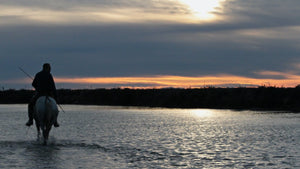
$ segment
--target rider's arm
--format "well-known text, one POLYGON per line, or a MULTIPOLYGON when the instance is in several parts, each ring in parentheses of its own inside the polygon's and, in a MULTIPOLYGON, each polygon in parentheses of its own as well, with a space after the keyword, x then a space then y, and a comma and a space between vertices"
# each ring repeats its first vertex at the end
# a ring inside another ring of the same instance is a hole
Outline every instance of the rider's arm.
POLYGON ((38 84, 37 76, 36 74, 33 80, 32 85, 34 88, 37 88, 38 84))

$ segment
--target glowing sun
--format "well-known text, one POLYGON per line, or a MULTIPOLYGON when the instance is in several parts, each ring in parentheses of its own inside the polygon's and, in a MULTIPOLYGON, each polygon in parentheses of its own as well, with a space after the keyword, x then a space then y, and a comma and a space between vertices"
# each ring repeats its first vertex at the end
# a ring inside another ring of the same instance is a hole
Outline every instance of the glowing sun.
POLYGON ((181 3, 187 6, 192 13, 192 14, 198 18, 208 20, 212 19, 216 16, 212 13, 215 11, 217 11, 218 8, 222 8, 221 2, 226 1, 224 0, 180 0, 181 3))

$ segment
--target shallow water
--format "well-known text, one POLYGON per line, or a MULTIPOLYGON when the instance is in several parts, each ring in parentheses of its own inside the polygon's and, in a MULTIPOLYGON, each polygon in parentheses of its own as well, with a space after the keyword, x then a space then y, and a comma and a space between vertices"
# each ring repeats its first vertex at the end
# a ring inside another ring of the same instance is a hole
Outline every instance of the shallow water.
POLYGON ((61 127, 51 129, 49 145, 43 146, 41 142, 37 140, 35 127, 26 128, 24 124, 27 120, 26 105, 0 105, 0 168, 300 168, 300 114, 289 113, 221 110, 205 109, 158 109, 119 107, 65 105, 63 105, 66 113, 61 112, 59 116, 61 127))

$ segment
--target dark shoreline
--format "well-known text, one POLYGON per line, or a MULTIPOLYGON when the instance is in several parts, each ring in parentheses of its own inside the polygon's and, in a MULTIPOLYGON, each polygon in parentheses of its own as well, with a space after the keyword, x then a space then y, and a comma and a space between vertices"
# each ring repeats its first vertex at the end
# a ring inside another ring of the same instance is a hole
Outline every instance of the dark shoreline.
MULTIPOLYGON (((57 91, 58 95, 58 103, 61 104, 96 105, 119 106, 153 107, 174 108, 199 108, 222 109, 245 110, 262 110, 279 111, 300 112, 300 88, 287 88, 265 87, 260 87, 258 88, 210 88, 188 89, 119 89, 80 89, 76 90, 64 89, 60 89, 57 91)), ((0 92, 0 104, 25 104, 29 102, 35 91, 30 90, 5 90, 0 92)))

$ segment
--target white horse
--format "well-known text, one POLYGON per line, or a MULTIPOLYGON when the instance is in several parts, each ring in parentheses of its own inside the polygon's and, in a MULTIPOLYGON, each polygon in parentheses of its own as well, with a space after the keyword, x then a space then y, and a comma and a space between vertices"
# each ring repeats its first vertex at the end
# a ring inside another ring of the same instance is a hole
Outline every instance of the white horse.
POLYGON ((38 138, 40 138, 40 130, 41 128, 42 132, 44 140, 44 144, 46 145, 48 140, 49 133, 58 115, 58 108, 55 99, 49 96, 42 96, 38 98, 35 105, 35 115, 34 117, 36 124, 38 134, 38 138))

